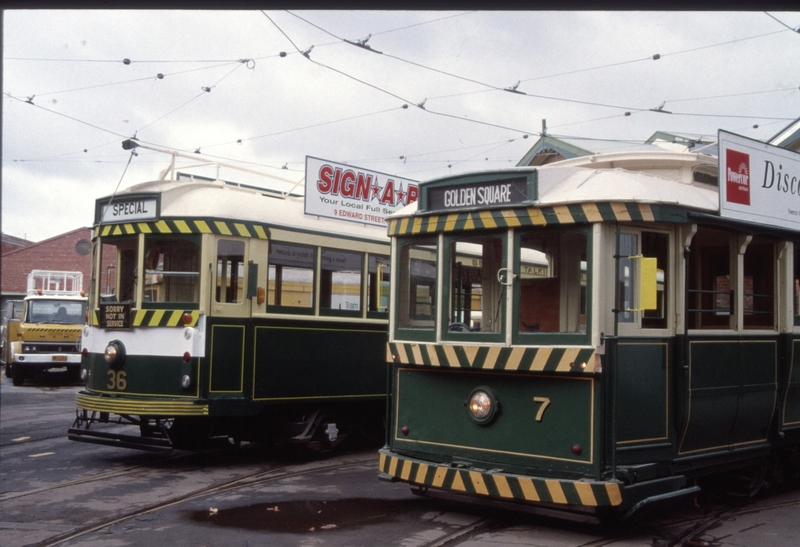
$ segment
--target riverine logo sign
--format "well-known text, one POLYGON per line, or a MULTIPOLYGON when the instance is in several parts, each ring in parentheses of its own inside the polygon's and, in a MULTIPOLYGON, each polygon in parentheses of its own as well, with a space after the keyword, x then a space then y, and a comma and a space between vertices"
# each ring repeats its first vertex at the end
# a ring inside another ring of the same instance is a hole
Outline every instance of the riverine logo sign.
POLYGON ((750 164, 749 155, 729 148, 726 152, 726 170, 725 174, 726 186, 726 198, 728 202, 750 206, 750 164))
POLYGON ((306 156, 305 210, 306 214, 381 226, 386 226, 386 217, 403 207, 417 201, 419 189, 416 181, 402 178, 353 166, 306 156))
POLYGON ((770 226, 800 229, 800 155, 796 152, 720 130, 719 135, 719 204, 721 216, 770 226))

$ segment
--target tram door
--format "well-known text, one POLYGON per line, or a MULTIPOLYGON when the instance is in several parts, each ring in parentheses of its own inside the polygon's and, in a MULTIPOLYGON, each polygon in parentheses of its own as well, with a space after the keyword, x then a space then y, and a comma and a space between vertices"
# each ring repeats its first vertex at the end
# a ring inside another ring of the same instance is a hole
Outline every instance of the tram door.
POLYGON ((208 335, 210 348, 208 388, 210 397, 223 398, 240 398, 251 392, 253 340, 252 312, 265 311, 265 303, 258 296, 258 286, 265 287, 267 245, 266 241, 220 236, 214 242, 214 260, 211 264, 211 300, 208 335))
POLYGON ((671 233, 627 228, 618 237, 617 296, 617 326, 619 333, 615 348, 616 414, 616 437, 618 453, 635 459, 639 445, 652 447, 659 445, 666 447, 674 440, 674 425, 671 421, 673 359, 675 348, 668 318, 671 307, 671 233))

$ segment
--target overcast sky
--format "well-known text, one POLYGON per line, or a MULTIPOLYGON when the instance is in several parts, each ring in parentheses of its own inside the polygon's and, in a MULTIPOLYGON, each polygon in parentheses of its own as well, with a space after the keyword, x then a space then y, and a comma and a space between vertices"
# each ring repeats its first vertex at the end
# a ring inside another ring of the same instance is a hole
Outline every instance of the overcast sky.
MULTIPOLYGON (((95 199, 137 183, 158 178, 170 157, 142 149, 133 158, 120 144, 134 135, 143 144, 202 155, 297 182, 303 181, 306 155, 417 180, 478 169, 513 167, 539 137, 544 118, 550 135, 642 142, 658 130, 714 138, 719 129, 766 141, 800 115, 800 32, 800 12, 661 12, 209 11, 4 11, 3 94, 2 231, 37 242, 92 223, 95 199)), ((220 178, 255 183, 251 176, 223 170, 220 178)), ((179 160, 182 171, 211 174, 201 169, 179 160)), ((287 188, 278 181, 266 179, 258 184, 287 188)))

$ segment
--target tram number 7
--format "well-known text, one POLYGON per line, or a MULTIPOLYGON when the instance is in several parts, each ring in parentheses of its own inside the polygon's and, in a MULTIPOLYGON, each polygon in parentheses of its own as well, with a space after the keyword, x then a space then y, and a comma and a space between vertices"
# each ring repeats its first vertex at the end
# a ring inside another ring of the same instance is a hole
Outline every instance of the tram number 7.
POLYGON ((124 391, 127 387, 127 373, 124 371, 115 371, 111 368, 108 372, 109 381, 106 387, 112 390, 124 391))
POLYGON ((543 416, 546 410, 551 402, 549 398, 545 397, 533 397, 534 403, 538 403, 542 405, 541 406, 538 411, 535 418, 537 422, 542 422, 543 416))

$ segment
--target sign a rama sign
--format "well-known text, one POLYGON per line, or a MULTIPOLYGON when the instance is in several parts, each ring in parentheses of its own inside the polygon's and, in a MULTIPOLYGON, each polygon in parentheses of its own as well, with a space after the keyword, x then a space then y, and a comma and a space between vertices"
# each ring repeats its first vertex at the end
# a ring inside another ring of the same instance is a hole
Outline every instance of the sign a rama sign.
POLYGON ((307 156, 306 161, 305 214, 314 215, 382 226, 386 226, 385 217, 405 206, 416 201, 418 197, 418 185, 415 181, 307 156))
POLYGON ((720 216, 751 222, 800 230, 800 154, 795 152, 719 130, 719 170, 720 216))

